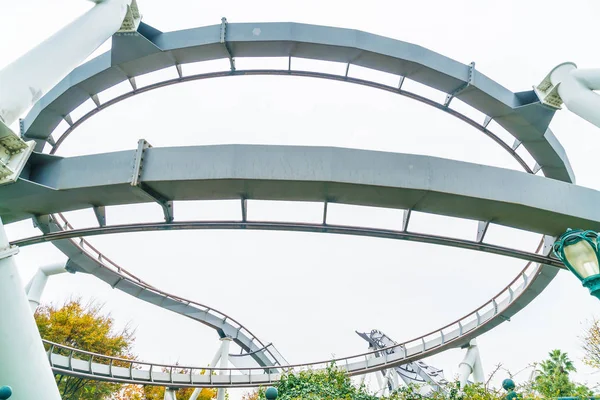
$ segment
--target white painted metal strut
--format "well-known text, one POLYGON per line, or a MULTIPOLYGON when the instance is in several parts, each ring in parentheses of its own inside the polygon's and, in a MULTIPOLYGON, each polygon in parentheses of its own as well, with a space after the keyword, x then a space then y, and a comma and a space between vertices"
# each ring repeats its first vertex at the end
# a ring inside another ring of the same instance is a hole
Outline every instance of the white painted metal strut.
POLYGON ((0 70, 0 118, 8 127, 18 119, 25 111, 42 97, 52 87, 82 62, 94 51, 120 29, 132 0, 98 0, 93 8, 17 60, 0 70))
POLYGON ((27 294, 29 302, 32 312, 35 312, 40 303, 41 297, 46 285, 49 276, 60 274, 67 272, 65 268, 66 264, 67 263, 63 262, 48 265, 40 268, 38 270, 26 287, 25 290, 27 294))
POLYGON ((14 258, 19 249, 10 246, 0 219, 0 304, 2 308, 0 327, 0 381, 12 387, 16 399, 36 399, 61 400, 52 372, 47 363, 45 352, 40 335, 30 310, 30 306, 21 281, 14 258), (35 378, 35 384, 32 384, 32 378, 35 378))
MULTIPOLYGON (((121 27, 132 0, 96 0, 93 8, 57 33, 0 71, 0 185, 15 182, 20 174, 33 149, 33 143, 26 143, 8 128, 23 113, 121 27)), ((60 400, 60 396, 52 371, 47 364, 45 351, 14 261, 17 248, 10 245, 0 220, 0 303, 3 307, 0 328, 0 353, 2 357, 0 364, 0 382, 10 385, 14 389, 15 399, 33 399, 60 400), (35 385, 31 380, 33 376, 35 385)), ((38 301, 45 282, 42 276, 30 285, 34 303, 38 301)), ((69 115, 63 115, 64 120, 70 121, 69 115)))

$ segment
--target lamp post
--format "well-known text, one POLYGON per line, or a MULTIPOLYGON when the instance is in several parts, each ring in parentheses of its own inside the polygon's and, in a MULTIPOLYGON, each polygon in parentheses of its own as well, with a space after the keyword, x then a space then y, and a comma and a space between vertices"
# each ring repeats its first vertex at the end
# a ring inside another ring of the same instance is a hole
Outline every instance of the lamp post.
POLYGON ((267 400, 276 400, 278 396, 278 390, 274 387, 270 387, 266 389, 265 396, 267 400))
POLYGON ((12 395, 12 388, 9 386, 4 386, 0 387, 0 400, 5 400, 9 399, 12 395))
POLYGON ((579 278, 583 286, 589 289, 591 295, 600 299, 600 269, 598 239, 600 235, 596 232, 588 230, 575 230, 569 229, 555 242, 553 249, 556 256, 564 263, 567 268, 579 278))
POLYGON ((502 387, 507 391, 507 395, 505 396, 505 400, 514 400, 519 398, 515 390, 516 385, 512 379, 505 379, 502 383, 502 387))

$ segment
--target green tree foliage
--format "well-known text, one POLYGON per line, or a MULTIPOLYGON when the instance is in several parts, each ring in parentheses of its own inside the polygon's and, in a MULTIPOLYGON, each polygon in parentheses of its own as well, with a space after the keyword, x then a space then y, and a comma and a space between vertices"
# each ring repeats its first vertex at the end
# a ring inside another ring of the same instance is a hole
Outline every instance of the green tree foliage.
MULTIPOLYGON (((158 386, 149 386, 125 385, 118 394, 114 395, 110 400, 163 400, 166 388, 158 386)), ((205 388, 201 390, 197 400, 208 400, 215 399, 217 395, 217 390, 205 388)), ((189 399, 195 389, 189 388, 183 388, 176 391, 177 399, 181 399, 185 400, 189 399)))
POLYGON ((541 362, 537 371, 538 374, 533 383, 532 388, 537 392, 546 398, 563 397, 571 396, 576 397, 581 397, 592 396, 593 392, 585 386, 576 383, 571 380, 569 374, 576 371, 574 364, 569 358, 567 353, 564 353, 559 350, 554 350, 549 353, 549 358, 541 362))
POLYGON ((369 394, 363 386, 357 387, 353 385, 350 378, 343 372, 337 369, 334 365, 330 365, 325 371, 303 371, 296 374, 284 374, 277 386, 279 393, 278 400, 335 400, 339 399, 350 400, 379 400, 376 396, 369 394))
MULTIPOLYGON (((296 374, 285 374, 277 385, 279 395, 278 400, 378 400, 382 399, 393 400, 419 400, 424 399, 447 400, 503 400, 505 395, 499 392, 487 390, 483 385, 470 385, 462 391, 457 384, 450 384, 445 393, 439 392, 433 393, 426 397, 421 394, 418 386, 403 387, 388 397, 378 397, 368 391, 365 386, 356 386, 344 372, 338 369, 334 365, 330 365, 325 371, 303 371, 296 374)), ((244 400, 256 400, 264 398, 264 389, 245 395, 244 400)))
MULTIPOLYGON (((422 395, 418 386, 409 386, 400 388, 389 396, 384 398, 378 397, 368 391, 366 387, 354 385, 349 377, 341 370, 337 369, 335 365, 331 365, 324 371, 303 371, 295 374, 289 373, 285 374, 277 385, 279 395, 278 400, 421 400, 429 399, 438 400, 505 400, 508 393, 501 389, 493 390, 482 384, 471 384, 461 390, 457 383, 448 385, 444 391, 431 393, 426 396, 422 395)), ((539 364, 540 368, 538 377, 532 382, 520 387, 513 398, 527 400, 538 400, 555 398, 561 396, 585 398, 593 395, 592 391, 584 386, 574 383, 568 379, 568 373, 575 370, 573 364, 566 354, 557 350, 550 353, 550 358, 539 364)), ((264 399, 264 388, 244 395, 243 400, 257 400, 264 399)))
MULTIPOLYGON (((111 316, 102 314, 102 306, 93 302, 83 304, 80 297, 66 302, 62 307, 56 307, 52 305, 42 306, 38 308, 35 314, 35 319, 41 335, 44 339, 60 344, 113 357, 132 358, 131 349, 134 339, 134 332, 127 327, 119 332, 113 332, 114 322, 111 316)), ((94 400, 107 399, 119 392, 120 385, 113 384, 57 375, 56 379, 63 400, 94 400)))
POLYGON ((597 320, 593 320, 592 323, 587 330, 583 338, 583 348, 585 355, 584 362, 588 365, 595 368, 600 368, 600 322, 597 320))

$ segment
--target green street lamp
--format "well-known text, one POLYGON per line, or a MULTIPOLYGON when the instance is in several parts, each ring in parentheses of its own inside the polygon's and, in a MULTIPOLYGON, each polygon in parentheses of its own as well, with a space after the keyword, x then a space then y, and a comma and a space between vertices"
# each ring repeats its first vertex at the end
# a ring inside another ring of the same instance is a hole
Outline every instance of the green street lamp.
POLYGON ((267 400, 276 400, 278 396, 278 390, 274 387, 270 387, 266 389, 265 396, 267 400))
POLYGON ((516 386, 513 380, 511 379, 505 379, 502 383, 502 387, 507 391, 507 395, 505 396, 505 400, 515 400, 519 398, 518 394, 514 391, 516 386))
POLYGON ((0 400, 4 400, 9 399, 12 395, 12 390, 10 386, 4 386, 0 387, 0 400))
POLYGON ((599 233, 593 231, 575 230, 568 229, 554 244, 553 249, 556 256, 564 263, 566 267, 578 277, 584 286, 589 289, 590 294, 600 299, 600 258, 598 244, 599 233))

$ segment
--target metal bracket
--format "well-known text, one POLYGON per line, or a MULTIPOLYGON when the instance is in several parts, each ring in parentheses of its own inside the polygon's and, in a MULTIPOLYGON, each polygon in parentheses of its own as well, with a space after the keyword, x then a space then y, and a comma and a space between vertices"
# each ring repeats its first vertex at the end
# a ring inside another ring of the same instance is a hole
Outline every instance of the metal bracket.
POLYGON ((78 272, 85 273, 87 272, 81 268, 78 264, 74 262, 70 259, 68 259, 66 264, 65 267, 66 271, 69 273, 74 274, 78 272))
POLYGON ((93 207, 93 210, 97 220, 100 227, 105 227, 106 225, 106 214, 105 207, 103 206, 99 206, 97 207, 93 207))
POLYGON ((486 128, 490 124, 493 119, 493 117, 489 116, 486 115, 484 120, 483 127, 486 128))
POLYGON ((131 5, 127 6, 127 11, 125 17, 119 30, 117 33, 133 32, 137 32, 137 30, 141 21, 141 15, 136 0, 132 0, 131 5))
POLYGON ((10 246, 6 248, 0 250, 0 260, 13 256, 19 253, 19 248, 16 246, 10 246))
POLYGON ((70 126, 73 126, 73 121, 71 116, 69 115, 71 114, 68 114, 63 117, 64 121, 70 126))
POLYGON ((0 185, 2 185, 16 182, 26 163, 33 151, 35 146, 35 141, 25 142, 7 126, 0 119, 0 185))
POLYGON ((542 104, 552 107, 552 108, 560 110, 563 103, 563 101, 558 92, 559 82, 555 87, 552 83, 550 78, 551 74, 548 74, 542 81, 539 85, 533 87, 535 93, 539 99, 542 104))
POLYGON ((522 143, 523 142, 517 139, 515 139, 515 140, 511 148, 514 152, 522 143))
POLYGON ((242 198, 241 201, 242 222, 247 222, 247 200, 246 198, 242 198))
POLYGON ((402 90, 402 86, 403 86, 405 80, 405 76, 400 76, 397 90, 400 91, 402 90))
POLYGON ((444 107, 448 107, 453 99, 455 97, 472 85, 474 85, 475 69, 475 62, 471 62, 469 66, 468 77, 467 82, 456 89, 452 92, 447 95, 444 103, 444 107))
POLYGON ((552 252, 553 246, 556 240, 556 238, 552 236, 546 235, 544 235, 543 240, 544 241, 543 246, 543 255, 547 256, 551 254, 552 252))
POLYGON ((402 227, 402 232, 406 232, 410 221, 411 213, 412 212, 411 209, 406 209, 408 210, 404 210, 403 216, 402 227))
POLYGON ((322 223, 323 225, 327 225, 327 221, 328 205, 328 201, 326 201, 324 202, 323 213, 323 219, 322 223))
POLYGON ((532 170, 533 174, 537 174, 542 168, 542 166, 538 163, 536 163, 533 168, 532 170))
POLYGON ((486 233, 489 227, 490 222, 488 221, 479 221, 478 226, 476 241, 478 243, 482 243, 486 233))
POLYGON ((45 234, 51 233, 57 229, 52 227, 53 225, 59 228, 52 216, 47 214, 48 215, 37 215, 33 216, 32 220, 34 228, 38 228, 45 234))
POLYGON ((235 71, 236 70, 235 65, 235 58, 234 58, 230 47, 226 40, 227 31, 227 27, 228 23, 226 18, 224 16, 221 20, 220 37, 220 41, 224 46, 226 51, 227 51, 230 63, 230 67, 231 71, 235 71))
POLYGON ((95 105, 99 108, 101 105, 101 103, 99 99, 98 94, 94 94, 90 96, 95 105))
POLYGON ((131 86, 134 92, 135 91, 138 89, 137 84, 135 78, 136 77, 129 77, 128 79, 131 86))
POLYGON ((146 150, 152 147, 146 140, 140 139, 138 142, 138 147, 136 152, 131 182, 131 186, 139 189, 144 194, 162 207, 165 221, 169 223, 174 220, 173 211, 173 202, 167 199, 146 185, 142 182, 143 164, 146 150))

